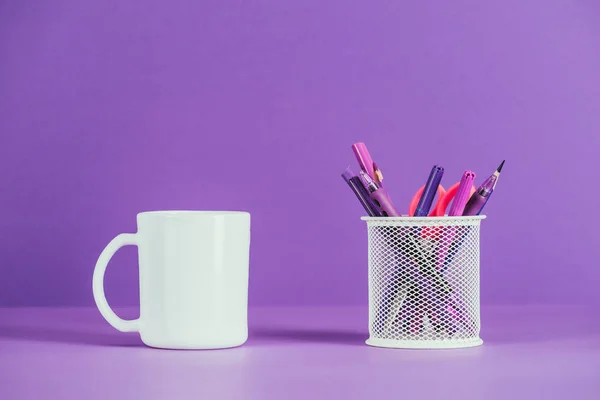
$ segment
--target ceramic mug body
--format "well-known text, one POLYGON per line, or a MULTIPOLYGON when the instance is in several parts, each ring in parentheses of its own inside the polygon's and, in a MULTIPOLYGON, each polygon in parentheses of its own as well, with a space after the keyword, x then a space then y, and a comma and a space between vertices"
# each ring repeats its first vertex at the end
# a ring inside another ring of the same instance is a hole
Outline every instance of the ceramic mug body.
POLYGON ((134 234, 121 234, 111 241, 99 257, 94 273, 93 288, 95 301, 104 318, 117 329, 126 332, 137 331, 146 345, 153 347, 179 349, 209 349, 235 347, 244 343, 248 337, 247 318, 250 230, 250 214, 245 212, 209 211, 159 211, 141 213, 137 215, 138 232, 134 234), (103 288, 104 271, 112 255, 121 247, 127 245, 138 245, 140 280, 140 318, 128 322, 117 317, 107 304, 103 288))

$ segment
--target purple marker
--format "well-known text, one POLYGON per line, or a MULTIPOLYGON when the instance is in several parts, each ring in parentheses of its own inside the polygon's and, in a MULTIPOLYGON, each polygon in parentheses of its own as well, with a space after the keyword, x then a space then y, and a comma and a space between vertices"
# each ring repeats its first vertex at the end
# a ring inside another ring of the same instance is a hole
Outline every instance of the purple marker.
POLYGON ((384 188, 379 187, 371 177, 364 170, 360 170, 360 176, 362 181, 364 185, 370 193, 370 196, 373 202, 381 212, 382 216, 402 216, 395 208, 387 192, 384 188))
POLYGON ((434 165, 431 171, 415 211, 414 216, 417 217, 427 216, 431 207, 436 193, 444 172, 444 168, 440 166, 434 165))
POLYGON ((505 161, 503 160, 502 162, 495 172, 483 182, 477 190, 471 197, 466 205, 462 215, 466 216, 479 215, 483 209, 489 198, 493 192, 497 183, 500 173, 505 161))
POLYGON ((369 193, 365 188, 362 183, 359 177, 354 175, 349 166, 342 175, 343 178, 348 184, 364 208, 368 215, 372 217, 381 216, 380 212, 371 199, 369 193))

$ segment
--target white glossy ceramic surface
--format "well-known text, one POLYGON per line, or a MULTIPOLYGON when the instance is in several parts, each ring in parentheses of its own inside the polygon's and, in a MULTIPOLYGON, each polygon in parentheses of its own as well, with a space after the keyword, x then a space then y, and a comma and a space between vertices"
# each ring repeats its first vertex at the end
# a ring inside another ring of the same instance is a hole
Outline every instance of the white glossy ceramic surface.
POLYGON ((120 234, 110 242, 101 254, 96 264, 93 277, 93 292, 96 303, 103 317, 114 327, 123 332, 139 332, 144 343, 152 347, 178 349, 213 349, 239 346, 247 340, 247 311, 250 233, 250 214, 245 212, 209 211, 159 211, 139 213, 137 217, 138 232, 134 234, 120 234), (135 320, 123 320, 116 315, 107 303, 103 288, 104 275, 108 262, 118 249, 127 245, 138 246, 140 279, 140 318, 135 320))

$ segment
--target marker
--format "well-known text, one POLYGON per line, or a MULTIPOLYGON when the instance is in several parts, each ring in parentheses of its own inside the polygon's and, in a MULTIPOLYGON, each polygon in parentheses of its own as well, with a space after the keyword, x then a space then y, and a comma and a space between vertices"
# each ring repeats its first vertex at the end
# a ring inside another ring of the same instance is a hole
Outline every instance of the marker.
POLYGON ((387 192, 384 188, 379 187, 373 179, 362 169, 359 174, 364 185, 370 193, 370 196, 373 202, 377 207, 380 211, 382 216, 400 216, 400 214, 395 208, 387 192))
POLYGON ((431 207, 436 193, 444 172, 444 168, 440 166, 434 165, 431 171, 426 183, 422 194, 416 209, 414 216, 417 217, 427 216, 431 207))
POLYGON ((479 215, 485 206, 495 188, 505 161, 504 159, 495 172, 482 183, 477 190, 471 197, 466 205, 462 215, 466 216, 479 215))
POLYGON ((369 216, 373 217, 382 215, 371 199, 369 193, 365 188, 362 183, 359 177, 354 175, 349 166, 342 175, 343 179, 346 181, 369 216))

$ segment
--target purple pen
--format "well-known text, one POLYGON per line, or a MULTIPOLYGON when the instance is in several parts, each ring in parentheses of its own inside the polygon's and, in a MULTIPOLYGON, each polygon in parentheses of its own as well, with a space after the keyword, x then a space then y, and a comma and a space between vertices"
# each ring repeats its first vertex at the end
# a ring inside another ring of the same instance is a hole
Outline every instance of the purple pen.
POLYGON ((370 193, 370 196, 373 202, 378 208, 383 216, 399 216, 401 215, 395 208, 387 192, 384 188, 380 188, 370 176, 364 170, 360 170, 360 176, 362 181, 364 185, 370 193))
MULTIPOLYGON (((501 171, 504 164, 504 159, 495 172, 483 182, 469 200, 466 205, 462 215, 467 216, 479 215, 492 193, 497 183, 501 171)), ((465 314, 464 307, 460 305, 457 298, 449 296, 448 305, 448 315, 454 319, 454 325, 449 333, 453 334, 458 327, 460 326, 468 332, 473 329, 473 322, 469 316, 465 314)), ((457 239, 452 241, 449 254, 445 256, 442 262, 442 271, 445 273, 448 266, 452 261, 458 252, 459 248, 471 230, 467 227, 457 239)))
POLYGON ((440 166, 434 165, 432 169, 428 178, 414 214, 415 217, 427 216, 431 207, 431 206, 444 172, 444 168, 440 166))
POLYGON ((373 217, 382 215, 371 199, 369 192, 365 188, 359 177, 354 175, 349 166, 342 175, 343 178, 347 183, 355 194, 358 199, 369 216, 373 217))
POLYGON ((477 190, 471 197, 466 205, 462 215, 467 216, 478 215, 480 214, 496 186, 501 171, 504 164, 504 159, 495 172, 482 183, 477 190))
POLYGON ((475 177, 475 173, 467 170, 463 174, 448 214, 450 216, 458 216, 462 215, 470 194, 471 188, 475 177))

